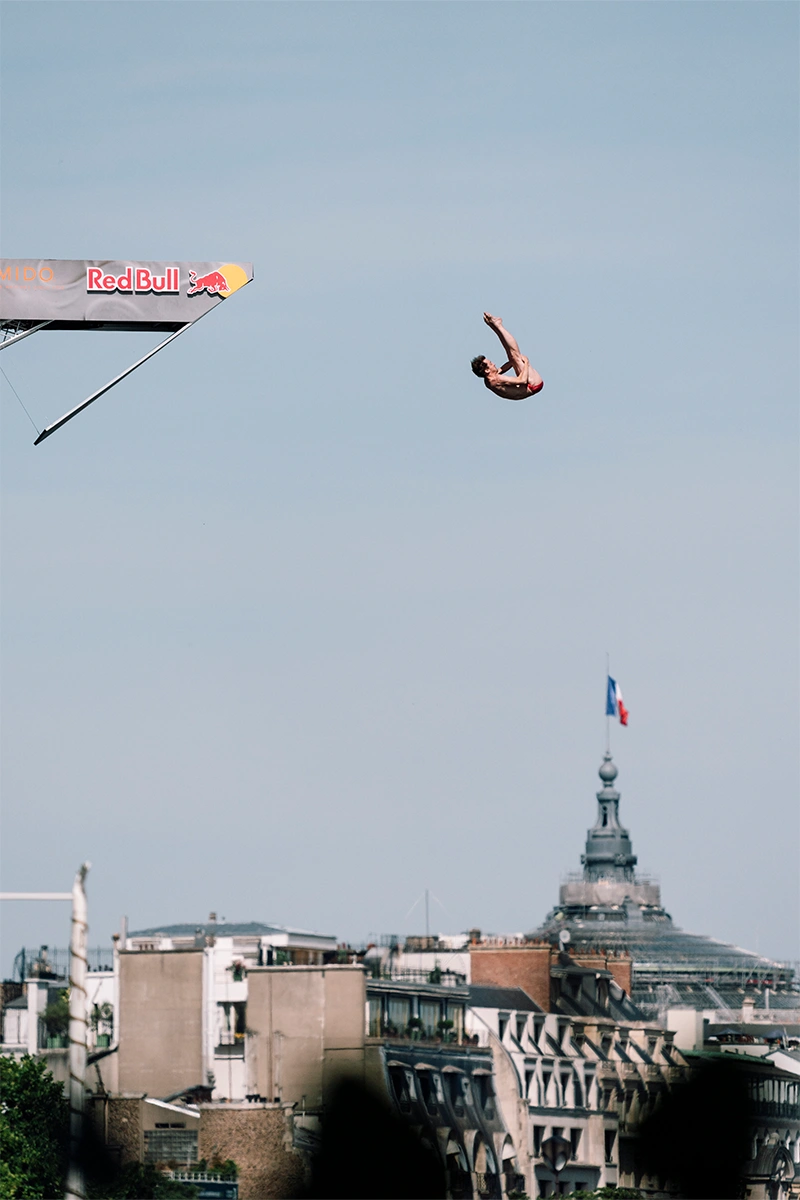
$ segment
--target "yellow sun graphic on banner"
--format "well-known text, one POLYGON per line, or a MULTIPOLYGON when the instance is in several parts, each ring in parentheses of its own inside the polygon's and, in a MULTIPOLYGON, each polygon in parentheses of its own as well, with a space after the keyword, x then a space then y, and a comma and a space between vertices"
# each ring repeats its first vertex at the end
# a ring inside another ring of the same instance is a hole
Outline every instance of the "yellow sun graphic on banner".
POLYGON ((228 285, 227 289, 218 291, 219 295, 226 298, 243 286, 248 282, 248 276, 242 267, 237 264, 227 263, 219 268, 220 272, 224 277, 228 285))

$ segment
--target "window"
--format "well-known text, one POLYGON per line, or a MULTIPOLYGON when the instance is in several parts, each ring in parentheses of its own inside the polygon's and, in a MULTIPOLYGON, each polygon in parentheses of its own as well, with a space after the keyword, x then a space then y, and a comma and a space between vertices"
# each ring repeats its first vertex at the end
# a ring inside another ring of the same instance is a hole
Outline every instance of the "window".
POLYGON ((418 1075, 421 1094, 427 1111, 432 1115, 436 1115, 438 1111, 437 1095, 435 1086, 430 1072, 424 1071, 418 1075))
POLYGON ((382 1012, 381 997, 370 997, 368 1001, 368 1036, 375 1037, 381 1037, 382 1027, 381 1022, 382 1012))
POLYGON ((463 1094, 461 1086, 461 1075, 454 1073, 448 1073, 449 1085, 449 1093, 454 1113, 460 1117, 464 1115, 464 1109, 463 1094))
POLYGON ((533 1024, 534 1028, 533 1037, 534 1042, 538 1044, 540 1040, 544 1026, 544 1018, 534 1018, 533 1024))
POLYGON ((569 1083, 571 1078, 570 1073, 561 1073, 560 1078, 561 1085, 562 1103, 566 1106, 568 1102, 567 1097, 569 1083))
POLYGON ((547 1094, 552 1076, 552 1071, 543 1069, 542 1074, 542 1102, 545 1106, 547 1103, 547 1094))
POLYGON ((491 1077, 487 1075, 475 1075, 473 1078, 473 1084, 477 1093, 480 1106, 485 1116, 489 1120, 494 1120, 496 1113, 491 1077))
POLYGON ((434 1002, 421 1000, 419 1004, 419 1016, 422 1024, 422 1028, 425 1035, 431 1037, 436 1034, 438 1025, 440 1020, 440 1005, 438 1001, 434 1002))
POLYGON ((574 1107, 578 1108, 584 1106, 584 1102, 583 1091, 579 1077, 575 1074, 573 1082, 574 1092, 574 1107))
POLYGON ((390 1070, 390 1078, 396 1101, 401 1112, 406 1114, 411 1111, 411 1107, 406 1078, 406 1073, 404 1069, 400 1067, 392 1067, 390 1070))
POLYGON ((607 1129, 604 1131, 605 1149, 605 1158, 607 1163, 613 1162, 614 1156, 616 1137, 616 1132, 612 1129, 607 1129))
POLYGON ((533 1152, 535 1157, 539 1157, 541 1152, 541 1146, 544 1139, 545 1126, 537 1125, 533 1125, 533 1152))
POLYGON ((510 1019, 508 1013, 500 1013, 498 1016, 498 1035, 500 1040, 502 1041, 510 1019))
POLYGON ((410 1017, 410 1001, 406 998, 389 996, 387 1007, 387 1033, 402 1033, 407 1028, 410 1017))
POLYGON ((535 1076, 535 1070, 530 1068, 525 1070, 525 1098, 531 1098, 531 1084, 535 1076))
POLYGON ((572 1158, 577 1158, 582 1134, 582 1129, 578 1128, 573 1128, 570 1130, 571 1152, 572 1158))
POLYGON ((450 1039, 460 1044, 463 1040, 464 1020, 464 1005, 447 1001, 445 1011, 446 1015, 445 1019, 453 1022, 453 1026, 450 1039))
POLYGON ((222 1002, 217 1005, 217 1054, 223 1048, 229 1048, 229 1051, 244 1054, 244 1045, 246 1030, 246 1002, 222 1002))
POLYGON ((158 1128, 144 1131, 145 1151, 144 1163, 153 1164, 160 1162, 173 1162, 177 1164, 197 1163, 198 1141, 198 1129, 172 1128, 158 1128))
POLYGON ((524 1037, 527 1021, 527 1017, 518 1015, 516 1018, 516 1034, 517 1040, 521 1043, 524 1037))

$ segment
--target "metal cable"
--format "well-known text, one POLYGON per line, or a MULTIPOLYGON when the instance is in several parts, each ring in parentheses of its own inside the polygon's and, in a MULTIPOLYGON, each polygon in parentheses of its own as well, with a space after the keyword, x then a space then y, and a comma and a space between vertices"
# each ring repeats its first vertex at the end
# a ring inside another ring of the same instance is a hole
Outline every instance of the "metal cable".
POLYGON ((40 432, 33 419, 25 406, 16 390, 1 366, 0 371, 14 394, 18 400, 20 404, 38 435, 40 432))

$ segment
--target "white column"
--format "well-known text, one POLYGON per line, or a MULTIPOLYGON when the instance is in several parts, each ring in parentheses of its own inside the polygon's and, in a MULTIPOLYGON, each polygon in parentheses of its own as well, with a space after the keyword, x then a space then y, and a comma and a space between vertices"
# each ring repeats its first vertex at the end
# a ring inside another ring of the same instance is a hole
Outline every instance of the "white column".
POLYGON ((82 1164, 87 1048, 87 1000, 86 983, 87 963, 86 954, 88 923, 86 897, 84 883, 90 864, 84 863, 75 877, 72 895, 72 931, 70 949, 69 1089, 70 1111, 70 1155, 65 1194, 66 1200, 85 1200, 85 1185, 82 1164))

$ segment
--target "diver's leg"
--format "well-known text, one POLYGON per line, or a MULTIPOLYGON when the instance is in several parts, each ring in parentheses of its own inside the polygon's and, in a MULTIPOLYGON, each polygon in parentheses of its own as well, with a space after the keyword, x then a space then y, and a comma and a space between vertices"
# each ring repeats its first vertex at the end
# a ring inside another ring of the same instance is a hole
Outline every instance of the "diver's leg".
POLYGON ((485 322, 496 334, 504 347, 508 360, 514 368, 518 377, 525 377, 528 369, 528 360, 521 353, 514 337, 503 327, 501 318, 484 313, 485 322))

